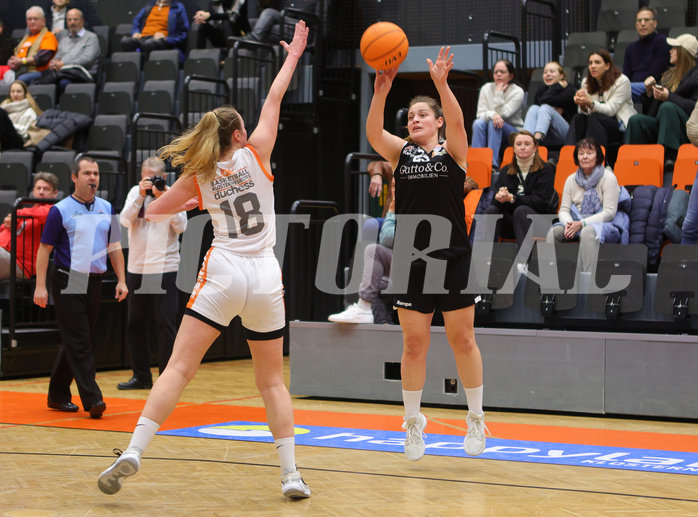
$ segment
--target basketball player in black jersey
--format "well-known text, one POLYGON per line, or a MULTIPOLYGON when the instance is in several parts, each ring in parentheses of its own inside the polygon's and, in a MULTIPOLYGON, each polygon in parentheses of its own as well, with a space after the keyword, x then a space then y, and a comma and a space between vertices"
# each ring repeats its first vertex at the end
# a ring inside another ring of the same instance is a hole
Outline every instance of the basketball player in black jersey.
POLYGON ((423 432, 428 420, 420 412, 421 397, 426 375, 426 358, 430 342, 430 327, 435 308, 442 310, 447 338, 454 354, 458 373, 465 390, 469 409, 467 417, 468 432, 463 444, 467 455, 478 455, 484 450, 486 429, 482 407, 483 377, 481 355, 474 336, 474 300, 472 295, 462 293, 466 286, 471 252, 465 220, 463 192, 468 144, 463 113, 446 80, 454 62, 449 48, 442 47, 435 62, 427 58, 430 75, 439 94, 441 104, 429 97, 417 97, 410 102, 408 117, 409 137, 406 141, 384 130, 384 112, 387 97, 398 69, 377 72, 374 86, 374 93, 366 124, 368 140, 376 151, 389 161, 395 172, 396 230, 393 266, 394 272, 401 261, 409 261, 409 283, 405 290, 398 289, 396 304, 403 333, 403 350, 401 368, 405 414, 403 427, 406 431, 405 454, 412 461, 420 460, 425 450, 423 432), (419 222, 412 243, 400 243, 401 215, 405 221, 407 216, 429 218, 430 222, 419 222), (437 283, 431 282, 430 266, 437 262, 446 263, 445 272, 437 283), (406 244, 425 253, 425 257, 414 260, 406 244), (442 242, 446 245, 435 250, 435 242, 442 242), (442 142, 440 135, 444 127, 446 139, 442 142), (408 250, 399 257, 399 248, 408 250))

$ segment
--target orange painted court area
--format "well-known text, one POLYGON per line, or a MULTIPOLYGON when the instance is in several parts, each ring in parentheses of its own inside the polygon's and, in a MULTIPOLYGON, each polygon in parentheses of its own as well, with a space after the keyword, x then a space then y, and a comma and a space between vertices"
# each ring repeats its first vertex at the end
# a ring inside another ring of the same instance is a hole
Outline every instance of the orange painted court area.
MULTIPOLYGON (((46 408, 46 394, 0 391, 0 428, 15 425, 32 425, 65 428, 131 432, 146 401, 116 398, 106 398, 107 412, 101 419, 90 419, 86 412, 66 413, 46 408)), ((488 422, 488 426, 494 438, 525 441, 621 447, 688 452, 698 452, 698 436, 661 433, 518 424, 502 422, 488 422)), ((226 401, 221 403, 211 402, 200 404, 180 403, 160 430, 167 430, 237 421, 266 422, 265 410, 261 408, 231 405, 226 401)), ((371 430, 396 431, 400 429, 402 418, 394 416, 303 410, 294 410, 296 426, 309 425, 371 430)), ((429 433, 462 436, 465 431, 465 420, 430 419, 428 407, 422 410, 429 419, 429 433)))

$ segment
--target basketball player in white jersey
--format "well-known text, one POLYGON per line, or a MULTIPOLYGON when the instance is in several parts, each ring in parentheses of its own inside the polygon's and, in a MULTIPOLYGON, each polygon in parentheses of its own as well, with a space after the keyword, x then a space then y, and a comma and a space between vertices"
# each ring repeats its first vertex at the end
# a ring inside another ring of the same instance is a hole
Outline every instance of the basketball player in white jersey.
POLYGON ((176 213, 198 196, 200 207, 209 210, 214 225, 214 241, 206 255, 176 338, 171 359, 152 389, 128 447, 111 467, 99 476, 98 486, 106 495, 118 492, 124 479, 138 472, 143 452, 161 425, 174 409, 186 385, 193 378, 206 351, 234 316, 240 315, 253 358, 256 384, 265 404, 269 427, 274 438, 281 465, 282 493, 289 498, 310 497, 310 491, 296 468, 292 401, 283 379, 283 337, 285 318, 280 266, 272 253, 275 242, 275 213, 270 158, 276 140, 281 102, 307 42, 308 31, 303 21, 298 21, 291 44, 280 42, 288 54, 267 95, 256 129, 248 139, 243 121, 238 112, 230 106, 218 108, 206 114, 195 127, 160 150, 162 159, 171 158, 174 166, 182 165, 182 175, 169 190, 149 205, 145 217, 151 221, 161 221, 176 213))

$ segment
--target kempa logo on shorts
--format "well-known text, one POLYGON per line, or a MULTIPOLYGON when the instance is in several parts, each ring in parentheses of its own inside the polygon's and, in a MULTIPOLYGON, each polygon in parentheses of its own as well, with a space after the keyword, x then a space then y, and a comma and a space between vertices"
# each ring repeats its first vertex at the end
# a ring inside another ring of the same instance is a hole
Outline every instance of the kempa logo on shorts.
POLYGON ((398 300, 395 304, 399 306, 406 307, 411 307, 412 305, 412 303, 408 302, 403 302, 398 300))

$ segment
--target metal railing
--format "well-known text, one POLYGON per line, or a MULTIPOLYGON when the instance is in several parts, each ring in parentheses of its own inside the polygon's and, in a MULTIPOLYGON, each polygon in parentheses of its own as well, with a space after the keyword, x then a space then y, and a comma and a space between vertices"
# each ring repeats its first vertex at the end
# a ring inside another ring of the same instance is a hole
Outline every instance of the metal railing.
POLYGON ((197 75, 190 75, 185 78, 182 92, 181 113, 182 125, 184 129, 188 129, 194 126, 200 119, 207 112, 231 102, 230 88, 228 84, 224 79, 220 79, 197 75))
POLYGON ((545 0, 522 0, 522 41, 523 45, 522 60, 522 67, 525 71, 531 68, 543 68, 548 61, 559 61, 561 53, 562 32, 556 2, 545 0))
POLYGON ((521 47, 520 40, 514 36, 507 34, 496 32, 486 32, 483 38, 483 82, 489 82, 491 77, 492 68, 496 62, 504 59, 508 60, 514 65, 515 71, 515 78, 521 85, 525 85, 525 77, 526 71, 523 69, 521 59, 521 47))

